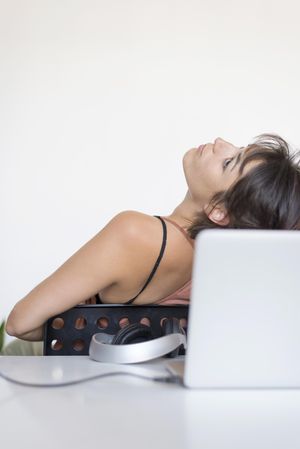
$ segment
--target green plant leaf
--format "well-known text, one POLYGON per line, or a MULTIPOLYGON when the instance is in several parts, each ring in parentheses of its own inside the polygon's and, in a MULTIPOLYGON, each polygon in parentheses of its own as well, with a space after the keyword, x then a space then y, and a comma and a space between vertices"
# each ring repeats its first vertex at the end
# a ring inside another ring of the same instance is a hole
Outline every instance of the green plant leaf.
POLYGON ((0 326, 0 351, 2 350, 4 343, 5 326, 5 321, 3 320, 0 326))

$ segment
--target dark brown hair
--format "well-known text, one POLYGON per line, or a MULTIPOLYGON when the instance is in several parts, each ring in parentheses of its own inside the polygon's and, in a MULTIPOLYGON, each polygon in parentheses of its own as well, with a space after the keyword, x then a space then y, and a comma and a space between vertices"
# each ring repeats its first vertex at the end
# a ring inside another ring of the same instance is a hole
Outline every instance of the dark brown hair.
POLYGON ((214 195, 210 203, 212 207, 221 206, 226 210, 229 221, 225 226, 219 225, 210 220, 204 211, 199 213, 188 230, 191 237, 195 238, 199 231, 208 228, 238 228, 261 229, 287 229, 300 230, 300 167, 298 157, 300 153, 292 153, 286 141, 276 134, 262 134, 251 144, 245 149, 245 155, 239 170, 241 175, 245 166, 252 161, 260 162, 252 168, 226 191, 219 192, 214 195))

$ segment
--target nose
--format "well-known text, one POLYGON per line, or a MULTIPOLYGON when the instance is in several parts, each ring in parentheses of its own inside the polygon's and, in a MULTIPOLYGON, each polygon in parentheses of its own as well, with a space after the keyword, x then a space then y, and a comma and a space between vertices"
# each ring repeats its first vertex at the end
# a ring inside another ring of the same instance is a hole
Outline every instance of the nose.
POLYGON ((223 151, 227 150, 231 151, 235 149, 235 146, 220 137, 217 137, 214 142, 214 152, 223 151))
POLYGON ((214 145, 218 146, 226 144, 229 144, 230 146, 229 142, 227 142, 223 139, 221 137, 217 137, 214 142, 214 145))

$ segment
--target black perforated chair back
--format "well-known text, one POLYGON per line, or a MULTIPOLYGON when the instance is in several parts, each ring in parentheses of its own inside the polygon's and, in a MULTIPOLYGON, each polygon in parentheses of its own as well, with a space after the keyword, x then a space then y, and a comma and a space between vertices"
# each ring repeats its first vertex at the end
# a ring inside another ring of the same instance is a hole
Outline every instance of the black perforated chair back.
POLYGON ((136 323, 142 323, 150 326, 154 337, 159 337, 163 335, 163 325, 164 319, 175 317, 179 319, 182 327, 187 330, 188 306, 179 305, 171 306, 148 305, 146 306, 123 305, 115 304, 112 305, 102 304, 100 305, 79 305, 67 311, 53 317, 46 322, 44 332, 44 355, 88 355, 90 342, 93 334, 103 332, 115 334, 123 327, 129 324, 136 323))

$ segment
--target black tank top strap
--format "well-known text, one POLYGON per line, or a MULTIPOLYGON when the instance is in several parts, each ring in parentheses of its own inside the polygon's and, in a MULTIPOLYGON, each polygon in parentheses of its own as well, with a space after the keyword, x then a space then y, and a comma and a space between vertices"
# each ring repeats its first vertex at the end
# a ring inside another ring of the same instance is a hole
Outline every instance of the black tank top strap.
POLYGON ((166 225, 163 219, 159 216, 154 216, 159 219, 161 221, 163 229, 163 239, 159 255, 153 268, 146 282, 143 287, 140 291, 135 297, 124 303, 124 304, 129 305, 127 304, 132 304, 135 299, 143 292, 148 285, 152 279, 154 275, 157 270, 163 256, 165 250, 167 238, 167 230, 166 225))
POLYGON ((102 304, 101 298, 98 292, 95 296, 96 298, 96 304, 102 304))
MULTIPOLYGON (((159 255, 151 272, 146 282, 140 291, 135 297, 124 303, 123 304, 127 305, 132 304, 137 297, 143 292, 148 285, 152 279, 154 275, 157 270, 163 256, 165 250, 167 239, 167 230, 165 222, 160 216, 153 216, 157 218, 161 221, 163 229, 163 238, 161 247, 159 255)), ((96 304, 102 304, 101 298, 98 292, 95 296, 96 296, 96 304)))

